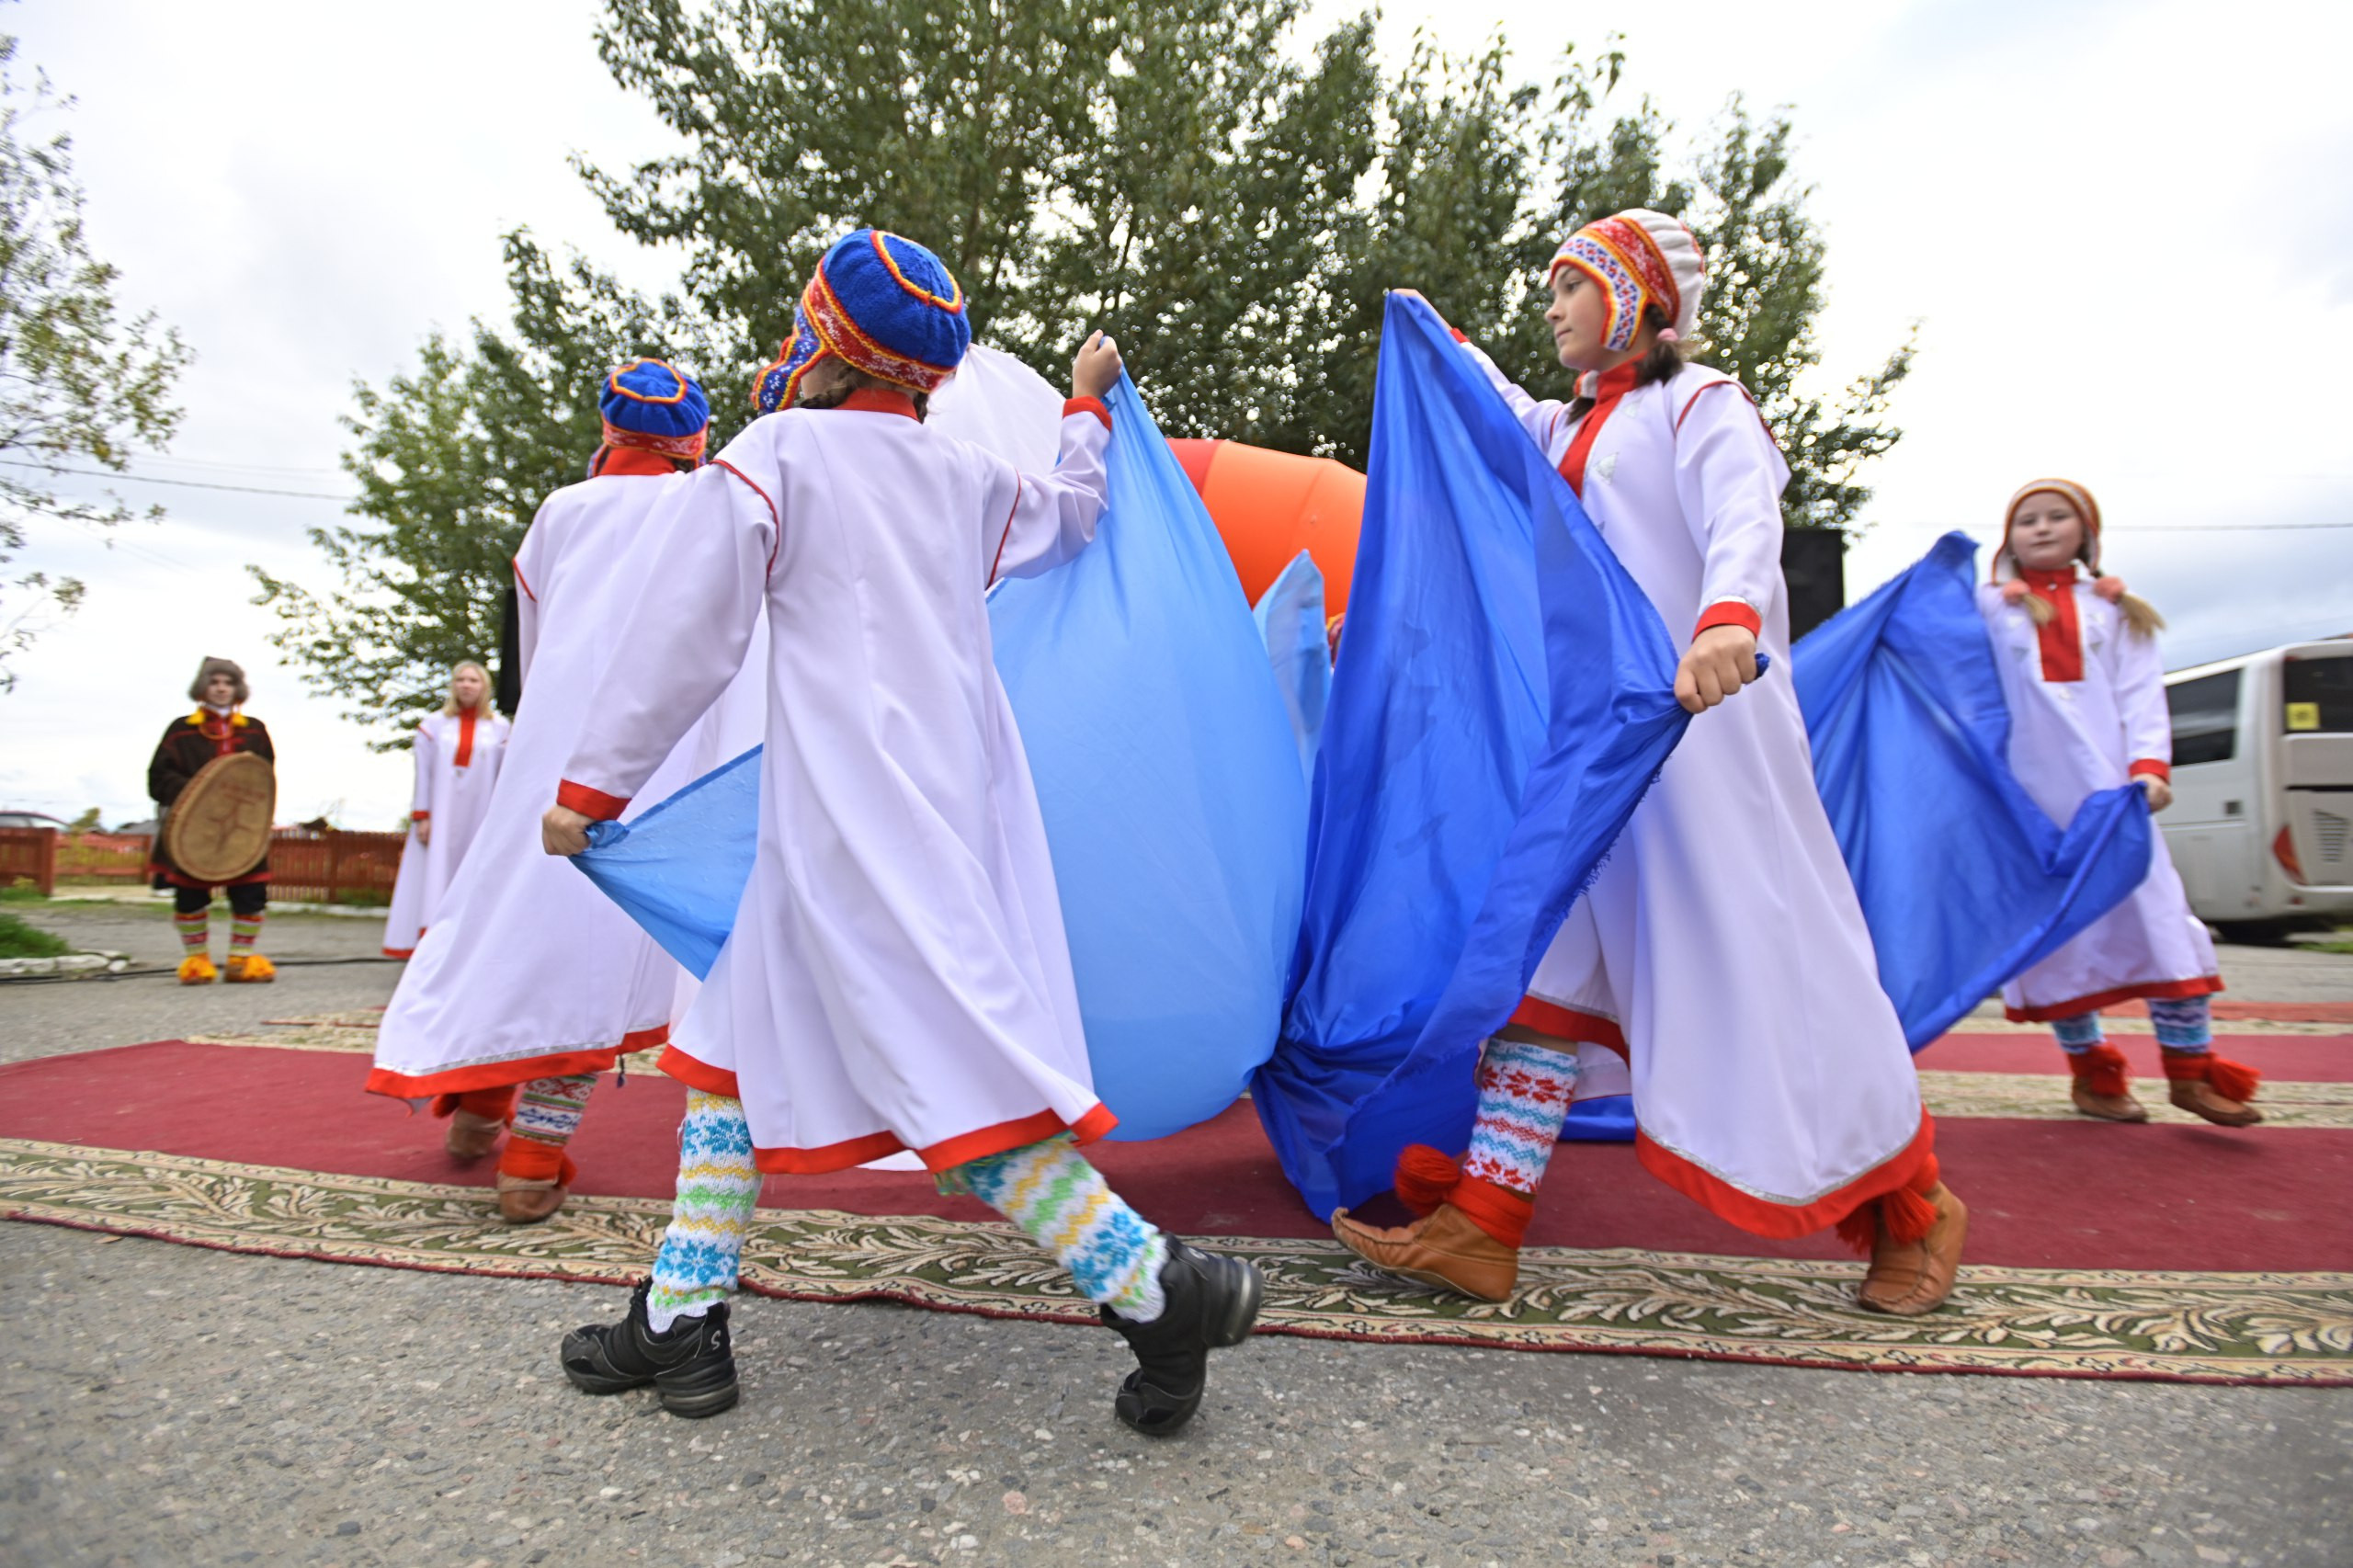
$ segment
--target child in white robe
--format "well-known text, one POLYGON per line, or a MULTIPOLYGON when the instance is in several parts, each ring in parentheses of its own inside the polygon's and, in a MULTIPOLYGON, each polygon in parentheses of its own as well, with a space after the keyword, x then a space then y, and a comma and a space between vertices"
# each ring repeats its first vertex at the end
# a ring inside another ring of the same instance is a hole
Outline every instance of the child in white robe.
POLYGON ((1481 1054, 1477 1121, 1464 1159, 1415 1146, 1401 1159, 1397 1192, 1424 1219, 1386 1232, 1336 1214, 1337 1239, 1381 1267, 1495 1300, 1509 1296, 1535 1193, 1587 1062, 1606 1051, 1631 1074, 1639 1158, 1652 1174, 1732 1223, 1765 1236, 1791 1237, 1830 1227, 1871 1259, 1858 1299, 1868 1309, 1911 1316, 1935 1309, 1953 1287, 1967 1210, 1940 1183, 1928 1119, 1898 1017, 1881 988, 1860 907, 1816 791, 1789 660, 1779 499, 1789 472, 1745 390, 1722 373, 1685 364, 1676 343, 1695 326, 1705 267, 1694 237, 1676 218, 1638 209, 1588 224, 1563 242, 1551 269, 1550 322, 1562 364, 1579 373, 1574 403, 1538 402, 1464 343, 1684 647, 1675 691, 1695 720, 1536 971, 1526 1003, 1481 1054), (1761 646, 1784 673, 1755 686, 1761 646))
POLYGON ((806 289, 787 352, 762 380, 769 415, 752 425, 675 499, 663 524, 667 558, 612 636, 634 653, 629 677, 609 676, 544 824, 551 853, 578 854, 588 825, 623 812, 692 713, 725 682, 764 607, 770 625, 770 693, 758 850, 734 928, 664 1061, 720 1114, 739 1104, 744 1136, 714 1124, 682 1136, 681 1204, 656 1269, 620 1324, 579 1329, 563 1345, 566 1375, 594 1393, 652 1383, 675 1414, 709 1415, 735 1398, 724 1303, 672 1264, 711 1240, 688 1207, 688 1171, 720 1143, 748 1152, 756 1171, 824 1173, 912 1150, 947 1187, 981 1198, 1055 1254, 1139 1358, 1114 1403, 1120 1419, 1150 1436, 1176 1431, 1201 1402, 1208 1351, 1247 1336, 1263 1286, 1247 1263, 1202 1254, 1157 1231, 1118 1199, 1076 1149, 1115 1124, 1094 1093, 1044 830, 1017 731, 992 663, 984 590, 999 575, 1044 571, 1089 543, 1102 503, 1117 350, 1097 335, 1078 354, 1054 472, 1032 475, 922 425, 928 395, 950 377, 971 341, 963 294, 937 256, 903 237, 860 229, 830 248, 806 289))
POLYGON ((382 946, 385 956, 408 959, 440 907, 450 882, 486 815, 509 731, 508 722, 491 708, 492 681, 483 665, 463 660, 451 669, 449 698, 441 710, 421 722, 412 744, 415 779, 409 837, 399 866, 382 946))
MULTIPOLYGON (((2156 812, 2170 804, 2171 726, 2155 634, 2164 621, 2116 577, 2100 575, 2100 513, 2089 492, 2070 481, 2045 478, 2027 484, 2011 500, 2005 535, 1980 597, 2011 717, 2009 761, 2021 784, 2052 819, 2064 825, 2090 794, 2138 779, 2156 812)), ((2142 1123, 2148 1114, 2131 1092, 2124 1057, 2104 1040, 2100 1010, 2134 998, 2145 1001, 2156 1033, 2173 1104, 2220 1126, 2245 1127, 2263 1119, 2250 1104, 2258 1078, 2254 1069, 2219 1058, 2211 1050, 2211 995, 2222 990, 2214 948, 2202 922, 2192 912, 2161 834, 2154 838, 2149 875, 2128 899, 2004 988, 2010 1020, 2050 1022, 2071 1067, 2073 1103, 2086 1117, 2142 1123)))
MULTIPOLYGON (((510 1223, 540 1222, 561 1209, 578 1169, 568 1150, 599 1074, 629 1053, 662 1047, 690 978, 665 952, 573 868, 553 864, 540 852, 539 817, 586 722, 593 687, 617 659, 611 628, 658 561, 645 532, 662 495, 701 460, 709 407, 692 379, 660 360, 635 359, 614 369, 597 386, 603 438, 585 480, 545 500, 514 558, 526 693, 482 830, 404 975, 380 1028, 369 1091, 432 1104, 450 1119, 446 1146, 454 1158, 472 1162, 498 1150, 497 1211, 510 1223)), ((705 711, 684 716, 694 729, 665 763, 657 790, 674 790, 756 743, 766 676, 750 670, 705 711)))

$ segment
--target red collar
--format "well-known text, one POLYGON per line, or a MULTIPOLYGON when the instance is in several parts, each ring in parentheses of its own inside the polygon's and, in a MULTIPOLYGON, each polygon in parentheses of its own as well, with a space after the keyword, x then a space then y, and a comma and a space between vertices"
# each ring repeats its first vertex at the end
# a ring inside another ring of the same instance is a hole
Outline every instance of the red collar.
POLYGON ((2018 568, 2018 575, 2029 588, 2045 595, 2054 594, 2070 587, 2078 581, 2076 566, 2072 562, 2061 569, 2037 569, 2018 568))
POLYGON ((668 458, 637 449, 608 447, 601 447, 592 471, 592 477, 624 476, 666 476, 680 472, 678 465, 668 458))
POLYGON ((1600 374, 1596 381, 1595 400, 1598 403, 1613 402, 1636 388, 1642 361, 1638 358, 1628 360, 1600 374))
POLYGON ((1617 403, 1636 386, 1640 369, 1640 360, 1629 360, 1594 378, 1595 405, 1585 415, 1562 461, 1560 472, 1581 500, 1584 490, 1586 466, 1593 446, 1617 403))
POLYGON ((912 419, 919 418, 911 394, 893 389, 872 387, 860 387, 851 391, 841 403, 833 406, 841 410, 898 415, 912 419))

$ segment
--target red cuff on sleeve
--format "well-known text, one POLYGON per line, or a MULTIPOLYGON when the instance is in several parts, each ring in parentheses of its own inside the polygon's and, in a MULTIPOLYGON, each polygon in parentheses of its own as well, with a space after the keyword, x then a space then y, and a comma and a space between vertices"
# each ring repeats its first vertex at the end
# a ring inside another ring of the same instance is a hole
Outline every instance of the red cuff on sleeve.
POLYGON ((429 811, 421 810, 411 812, 411 821, 425 821, 429 820, 430 814, 429 811))
POLYGON ((1063 411, 1063 418, 1077 415, 1091 415, 1101 422, 1106 430, 1109 430, 1112 425, 1110 414, 1107 406, 1099 398, 1071 398, 1065 402, 1063 411))
POLYGON ((2166 782, 2170 782, 2170 766, 2168 762, 2153 758, 2142 758, 2133 762, 2127 770, 2130 778, 2152 777, 2166 782))
POLYGON ((1737 626, 1754 637, 1761 636, 1761 619, 1756 611, 1745 603, 1738 600, 1726 600, 1710 606, 1702 612, 1694 630, 1694 636, 1717 626, 1737 626))
POLYGON ((1454 340, 1459 344, 1468 344, 1470 340, 1465 333, 1460 329, 1449 324, 1448 329, 1454 340))
POLYGON ((615 820, 630 805, 629 798, 617 797, 569 780, 561 781, 557 793, 557 804, 598 821, 615 820))

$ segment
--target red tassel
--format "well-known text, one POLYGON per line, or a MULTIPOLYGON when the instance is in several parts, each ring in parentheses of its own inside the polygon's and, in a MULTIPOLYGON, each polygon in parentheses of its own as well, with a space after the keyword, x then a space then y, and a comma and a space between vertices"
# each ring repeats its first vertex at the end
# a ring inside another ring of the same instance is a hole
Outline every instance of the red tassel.
POLYGON ((2206 1082, 2218 1094, 2233 1101, 2245 1102, 2254 1099, 2260 1078, 2259 1072, 2247 1065, 2211 1056, 2206 1082))
POLYGON ((1875 1247, 1878 1229, 1878 1201, 1874 1200, 1864 1204, 1850 1212, 1837 1222, 1836 1232, 1838 1240, 1859 1256, 1869 1256, 1875 1247))
POLYGON ((2070 1063, 2073 1074, 2090 1094, 2118 1097, 2129 1092, 2127 1060, 2118 1048, 2103 1043, 2080 1053, 2070 1054, 2070 1063))
POLYGON ((1394 1191, 1402 1202, 1417 1216, 1426 1216, 1449 1200, 1463 1176, 1459 1162, 1433 1147, 1421 1144, 1407 1145, 1399 1157, 1394 1178, 1394 1191))
POLYGON ((1881 1219, 1891 1239, 1902 1243, 1916 1243, 1927 1236, 1938 1218, 1937 1207, 1925 1196, 1907 1187, 1887 1194, 1880 1199, 1881 1219))

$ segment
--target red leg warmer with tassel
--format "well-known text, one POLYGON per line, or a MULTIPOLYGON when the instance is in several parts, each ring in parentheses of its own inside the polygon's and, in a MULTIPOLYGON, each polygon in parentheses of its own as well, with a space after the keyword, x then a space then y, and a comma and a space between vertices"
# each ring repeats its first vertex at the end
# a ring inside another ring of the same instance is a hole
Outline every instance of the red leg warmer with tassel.
POLYGON ((1443 1204, 1453 1207, 1495 1241, 1515 1250, 1521 1245, 1533 1215, 1533 1198, 1464 1174, 1459 1162, 1429 1145, 1410 1145, 1401 1153, 1393 1185, 1398 1198, 1415 1213, 1425 1217, 1443 1204))

